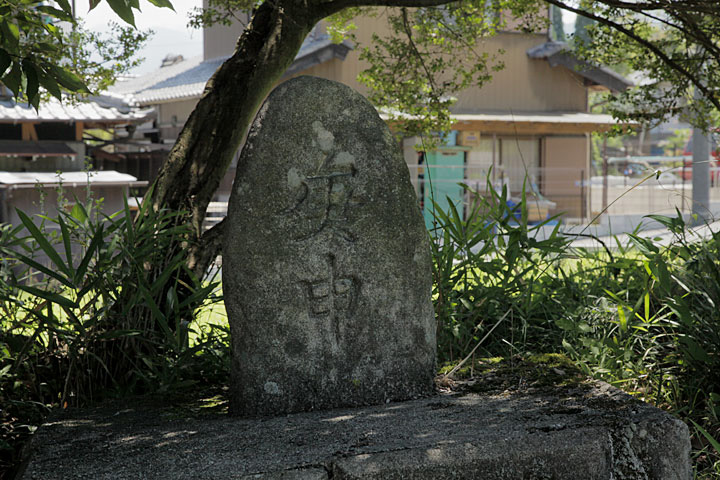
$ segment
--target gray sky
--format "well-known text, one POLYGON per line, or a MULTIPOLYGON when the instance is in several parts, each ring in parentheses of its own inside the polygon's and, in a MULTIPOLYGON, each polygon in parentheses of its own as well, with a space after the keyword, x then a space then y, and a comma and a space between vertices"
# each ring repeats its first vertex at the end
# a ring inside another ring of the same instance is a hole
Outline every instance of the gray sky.
MULTIPOLYGON (((159 68, 162 59, 169 53, 182 55, 186 58, 202 55, 202 34, 201 30, 187 28, 188 14, 193 8, 201 6, 203 0, 174 0, 175 13, 169 9, 156 7, 146 1, 141 1, 142 13, 136 13, 136 26, 142 30, 151 29, 156 32, 143 50, 141 55, 147 60, 132 73, 138 74, 147 73, 159 68)), ((117 23, 123 23, 104 1, 92 11, 87 12, 87 2, 78 0, 78 16, 83 18, 87 27, 93 30, 108 31, 108 23, 111 19, 117 23)))

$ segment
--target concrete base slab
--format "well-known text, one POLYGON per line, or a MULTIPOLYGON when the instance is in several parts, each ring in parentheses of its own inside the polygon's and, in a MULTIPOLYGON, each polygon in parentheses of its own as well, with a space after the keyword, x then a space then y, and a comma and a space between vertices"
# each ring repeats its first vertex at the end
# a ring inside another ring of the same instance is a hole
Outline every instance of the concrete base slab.
POLYGON ((40 429, 33 442, 34 454, 23 478, 28 479, 253 479, 443 479, 448 478, 517 479, 687 479, 691 477, 689 433, 684 423, 601 382, 571 387, 444 395, 382 406, 295 414, 273 418, 241 419, 217 415, 183 419, 171 408, 99 408, 58 413, 40 429))

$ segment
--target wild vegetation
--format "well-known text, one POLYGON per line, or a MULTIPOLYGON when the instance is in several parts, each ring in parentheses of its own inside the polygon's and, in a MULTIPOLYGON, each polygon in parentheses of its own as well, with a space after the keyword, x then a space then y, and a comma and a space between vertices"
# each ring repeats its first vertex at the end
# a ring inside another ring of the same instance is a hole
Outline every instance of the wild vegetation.
MULTIPOLYGON (((227 330, 219 326, 202 331, 193 315, 216 291, 199 277, 216 254, 224 223, 204 233, 200 227, 208 204, 260 102, 285 71, 313 26, 327 15, 338 14, 338 26, 350 21, 356 5, 400 7, 391 14, 399 37, 380 40, 375 71, 366 74, 378 91, 374 98, 399 112, 431 110, 438 121, 448 124, 446 92, 487 79, 486 63, 479 62, 448 85, 432 81, 445 68, 423 62, 429 52, 453 52, 488 30, 486 7, 514 9, 520 16, 536 14, 548 3, 596 21, 585 43, 602 49, 577 48, 590 60, 611 64, 620 59, 662 83, 661 95, 649 83, 626 98, 641 107, 633 118, 654 118, 676 112, 693 91, 702 91, 704 100, 692 105, 701 122, 709 123, 720 104, 713 65, 720 61, 717 45, 719 6, 705 0, 632 2, 619 0, 580 2, 518 0, 451 3, 447 0, 275 1, 234 0, 214 3, 255 10, 245 34, 239 39, 237 51, 216 73, 162 170, 160 184, 152 197, 154 204, 136 224, 127 215, 98 219, 90 207, 73 209, 33 230, 28 219, 23 222, 29 233, 5 227, 0 240, 4 247, 0 307, 3 311, 0 345, 0 462, 13 462, 15 439, 33 429, 47 405, 81 404, 112 394, 139 393, 180 388, 192 382, 222 379, 227 371, 227 330), (43 233, 48 231, 63 253, 53 255, 43 233), (398 70, 412 76, 410 83, 384 73, 398 70), (41 270, 37 257, 47 255, 51 267, 41 270), (78 256, 73 258, 72 243, 84 246, 78 256), (34 283, 27 283, 28 268, 35 268, 34 283), (413 16, 405 7, 425 7, 413 16)), ((467 220, 455 211, 438 213, 438 242, 434 242, 436 303, 441 360, 455 361, 479 345, 474 355, 514 355, 537 351, 565 351, 588 373, 603 378, 694 421, 698 471, 718 473, 718 337, 718 239, 696 240, 680 219, 662 219, 677 235, 672 245, 661 246, 635 235, 632 245, 597 252, 571 249, 557 230, 547 240, 536 240, 523 209, 512 211, 499 193, 467 220)), ((1 81, 37 107, 43 92, 60 98, 65 91, 85 93, 96 84, 81 62, 69 66, 63 54, 73 42, 47 18, 74 23, 70 1, 60 0, 56 9, 32 0, 3 3, 0 48, 1 81)), ((139 1, 107 0, 121 18, 132 25, 139 1)), ((150 0, 154 5, 172 6, 169 0, 150 0)), ((126 32, 124 44, 132 45, 135 38, 126 32)))
POLYGON ((13 470, 21 454, 18 449, 46 415, 49 408, 85 405, 110 397, 172 391, 199 383, 219 385, 226 383, 229 333, 227 326, 200 320, 207 317, 206 308, 221 299, 216 282, 202 282, 187 271, 182 255, 168 260, 166 245, 187 226, 168 227, 179 213, 162 210, 155 212, 146 205, 136 214, 128 207, 112 216, 101 215, 92 199, 86 205, 79 201, 70 208, 59 208, 56 217, 40 216, 33 219, 18 211, 22 223, 14 228, 5 224, 0 232, 0 399, 0 472, 13 470), (192 318, 187 318, 185 306, 190 303, 201 306, 192 318), (158 262, 168 266, 155 277, 151 265, 158 262), (155 303, 159 289, 165 289, 162 304, 155 303))
MULTIPOLYGON (((562 352, 585 374, 605 380, 682 418, 691 427, 697 476, 710 478, 720 473, 720 309, 720 233, 698 239, 681 218, 654 217, 674 233, 673 241, 665 245, 632 233, 630 243, 595 250, 570 248, 571 238, 547 222, 528 225, 526 205, 508 206, 507 191, 484 194, 467 193, 474 201, 469 215, 436 209, 436 226, 431 230, 434 285, 433 297, 438 324, 439 364, 449 366, 470 355, 473 361, 490 357, 512 358, 562 352)), ((162 305, 154 304, 152 290, 165 283, 164 279, 147 277, 147 264, 163 251, 163 222, 171 222, 174 212, 149 213, 133 224, 129 209, 109 217, 99 216, 91 203, 60 210, 57 216, 31 219, 21 214, 23 226, 2 230, 3 261, 0 302, 3 314, 0 336, 0 468, 10 469, 20 459, 22 445, 51 408, 88 404, 108 397, 220 387, 227 382, 229 367, 229 330, 222 316, 209 322, 204 310, 187 319, 176 289, 195 295, 193 302, 208 305, 219 300, 215 283, 181 284, 180 270, 186 268, 179 257, 163 275, 175 280, 162 305)))
POLYGON ((439 360, 452 365, 465 358, 509 357, 558 352, 568 356, 585 374, 606 381, 650 403, 670 411, 688 423, 693 434, 694 459, 698 478, 716 478, 720 471, 720 256, 720 231, 705 238, 699 238, 678 213, 677 217, 650 216, 667 227, 674 237, 669 243, 643 237, 639 232, 632 233, 625 245, 616 238, 615 245, 598 244, 598 249, 571 248, 572 236, 564 235, 547 221, 533 226, 527 223, 527 203, 508 207, 507 193, 489 190, 489 196, 476 195, 473 210, 465 218, 452 206, 448 212, 435 209, 436 225, 433 247, 434 265, 434 301, 438 323, 439 360))

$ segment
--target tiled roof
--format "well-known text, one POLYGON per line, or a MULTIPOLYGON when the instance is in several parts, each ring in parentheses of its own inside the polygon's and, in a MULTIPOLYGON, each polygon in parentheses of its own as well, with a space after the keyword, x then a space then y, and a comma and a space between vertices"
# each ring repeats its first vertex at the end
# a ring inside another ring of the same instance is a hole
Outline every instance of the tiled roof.
POLYGON ((536 46, 531 48, 526 52, 529 58, 547 60, 552 67, 559 65, 564 67, 585 78, 594 84, 603 86, 613 91, 622 91, 634 85, 633 82, 607 67, 602 65, 598 66, 590 64, 576 57, 571 51, 567 43, 563 42, 551 41, 536 46))
POLYGON ((126 106, 105 106, 95 101, 81 101, 73 103, 70 99, 62 103, 54 98, 41 103, 38 111, 26 103, 18 103, 11 99, 0 100, 0 123, 45 122, 66 122, 79 121, 105 123, 124 123, 144 120, 152 113, 152 109, 131 109, 126 106))
POLYGON ((219 66, 228 57, 223 57, 204 62, 201 57, 194 57, 160 69, 144 76, 119 81, 109 89, 103 97, 108 97, 116 99, 131 105, 147 105, 155 102, 171 100, 179 98, 190 98, 200 96, 207 81, 219 66))
MULTIPOLYGON (((178 62, 168 67, 164 67, 154 72, 140 77, 119 81, 101 97, 103 101, 109 104, 116 104, 120 101, 130 105, 148 105, 183 98, 195 98, 201 96, 206 83, 213 74, 228 57, 224 56, 205 61, 200 56, 178 62)), ((339 55, 344 58, 343 52, 350 50, 351 46, 345 42, 339 46, 332 43, 328 35, 310 35, 303 44, 296 57, 293 66, 301 63, 305 69, 316 58, 322 62, 325 58, 317 55, 321 50, 330 48, 339 50, 339 55)))

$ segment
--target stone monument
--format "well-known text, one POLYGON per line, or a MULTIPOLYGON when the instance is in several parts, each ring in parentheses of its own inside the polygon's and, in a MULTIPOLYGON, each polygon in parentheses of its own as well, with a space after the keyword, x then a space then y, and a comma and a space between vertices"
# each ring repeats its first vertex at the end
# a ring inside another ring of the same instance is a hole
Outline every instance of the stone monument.
POLYGON ((431 393, 435 369, 436 327, 431 299, 431 260, 427 234, 408 172, 395 139, 372 105, 362 95, 339 83, 307 76, 286 81, 272 92, 256 116, 237 164, 237 174, 230 202, 223 253, 223 288, 232 336, 231 412, 236 415, 265 415, 403 400, 431 393))

